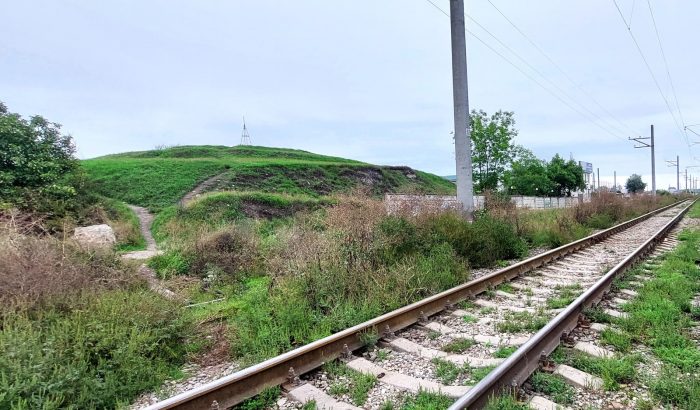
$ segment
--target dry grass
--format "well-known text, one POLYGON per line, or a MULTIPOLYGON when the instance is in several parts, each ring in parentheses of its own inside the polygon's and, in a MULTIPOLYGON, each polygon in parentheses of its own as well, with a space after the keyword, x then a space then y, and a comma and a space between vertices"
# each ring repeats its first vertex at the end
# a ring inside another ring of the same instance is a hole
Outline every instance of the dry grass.
POLYGON ((49 236, 38 237, 26 234, 35 232, 40 225, 39 221, 21 218, 6 215, 0 222, 0 293, 0 304, 5 308, 16 306, 33 306, 44 302, 49 299, 69 297, 85 290, 117 288, 132 282, 131 275, 111 252, 91 253, 84 253, 67 241, 63 241, 49 236))
POLYGON ((239 272, 254 272, 260 262, 259 245, 259 238, 254 231, 252 226, 243 224, 222 227, 211 233, 201 232, 199 237, 195 241, 190 251, 192 258, 190 268, 198 272, 204 272, 215 266, 227 273, 232 274, 239 272))

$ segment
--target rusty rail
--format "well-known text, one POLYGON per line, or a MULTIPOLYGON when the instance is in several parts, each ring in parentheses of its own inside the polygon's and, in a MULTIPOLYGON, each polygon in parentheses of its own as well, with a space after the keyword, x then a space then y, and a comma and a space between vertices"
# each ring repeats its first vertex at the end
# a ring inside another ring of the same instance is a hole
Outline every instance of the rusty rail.
POLYGON ((452 405, 448 410, 467 409, 480 409, 486 406, 490 398, 506 390, 520 386, 539 366, 541 357, 549 355, 560 343, 561 338, 576 327, 584 309, 599 302, 612 286, 614 279, 652 251, 655 247, 678 222, 695 202, 694 200, 677 215, 622 261, 612 268, 591 287, 582 294, 539 331, 500 365, 493 370, 483 379, 452 405))
POLYGON ((679 204, 677 202, 584 238, 516 263, 510 266, 370 320, 270 359, 186 392, 177 395, 148 407, 147 410, 174 409, 184 409, 225 408, 230 407, 256 395, 266 388, 283 384, 289 379, 290 373, 300 375, 308 372, 342 355, 363 347, 361 335, 369 332, 382 335, 394 332, 415 324, 421 319, 451 308, 453 304, 472 297, 526 272, 530 271, 577 250, 591 245, 679 204))

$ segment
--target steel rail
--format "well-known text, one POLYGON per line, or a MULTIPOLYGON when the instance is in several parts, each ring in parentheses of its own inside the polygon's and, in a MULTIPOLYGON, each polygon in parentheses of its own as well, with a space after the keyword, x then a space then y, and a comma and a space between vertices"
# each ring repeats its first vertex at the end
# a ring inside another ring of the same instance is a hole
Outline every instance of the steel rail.
POLYGON ((597 233, 519 262, 510 266, 383 315, 295 349, 257 364, 149 406, 147 410, 176 409, 203 409, 218 406, 222 408, 230 407, 256 395, 266 388, 283 384, 298 375, 306 373, 329 361, 363 347, 362 335, 368 333, 387 335, 412 325, 427 317, 452 308, 455 303, 465 300, 525 273, 582 248, 592 245, 666 210, 678 205, 679 201, 597 233))
POLYGON ((468 409, 480 409, 485 407, 491 398, 508 389, 516 388, 526 381, 529 376, 540 366, 542 356, 548 356, 559 344, 562 337, 576 327, 584 309, 600 301, 612 286, 614 279, 652 251, 654 248, 679 221, 696 201, 693 201, 676 216, 625 258, 611 269, 554 318, 549 322, 524 344, 451 406, 447 410, 468 409))

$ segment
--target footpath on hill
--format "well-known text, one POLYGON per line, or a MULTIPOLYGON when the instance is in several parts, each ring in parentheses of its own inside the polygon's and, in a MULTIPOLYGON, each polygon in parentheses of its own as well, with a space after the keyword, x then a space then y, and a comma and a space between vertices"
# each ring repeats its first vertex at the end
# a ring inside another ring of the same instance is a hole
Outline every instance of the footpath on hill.
MULTIPOLYGON (((146 243, 146 249, 124 253, 121 257, 126 260, 147 260, 163 252, 159 249, 151 231, 152 224, 155 217, 156 216, 147 209, 143 207, 128 204, 129 208, 134 211, 139 221, 140 229, 142 235, 146 243)), ((178 299, 178 295, 163 286, 162 282, 158 279, 156 273, 144 263, 139 268, 139 274, 147 280, 151 289, 156 292, 170 299, 178 299)), ((183 206, 185 206, 195 199, 210 186, 217 182, 221 175, 220 174, 206 180, 199 184, 191 191, 186 194, 179 202, 183 206)))

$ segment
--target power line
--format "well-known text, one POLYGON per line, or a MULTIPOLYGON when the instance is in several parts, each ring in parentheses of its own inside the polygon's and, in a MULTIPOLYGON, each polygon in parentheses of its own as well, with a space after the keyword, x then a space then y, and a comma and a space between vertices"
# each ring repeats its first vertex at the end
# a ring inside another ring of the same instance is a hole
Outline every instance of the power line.
POLYGON ((425 0, 433 6, 443 14, 449 18, 451 16, 446 12, 440 7, 431 0, 425 0))
MULTIPOLYGON (((681 122, 681 123, 685 128, 685 124, 678 100, 677 95, 670 71, 668 63, 662 43, 656 22, 652 8, 650 0, 647 0, 649 10, 653 24, 654 29, 658 42, 660 50, 664 63, 666 70, 667 76, 669 80, 674 98, 681 122)), ((686 143, 688 143, 687 133, 685 133, 686 139, 686 143)))
MULTIPOLYGON (((607 133, 622 140, 627 141, 626 139, 612 132, 578 109, 565 100, 560 96, 544 85, 531 75, 522 69, 515 63, 509 59, 486 42, 473 32, 467 29, 466 31, 485 46, 512 66, 522 74, 539 86, 562 103, 572 110, 576 112, 607 133)), ((450 15, 432 1, 430 0, 425 0, 447 17, 450 15)), ((497 39, 502 45, 510 50, 514 54, 520 58, 515 52, 510 49, 497 39)), ((531 67, 535 71, 542 76, 537 70, 531 67)), ((469 18, 473 20, 470 16, 469 18)), ((483 28, 480 24, 479 26, 483 28)), ((496 37, 491 34, 491 36, 496 37)))
POLYGON ((629 21, 629 26, 631 27, 633 15, 634 15, 634 11, 636 2, 636 0, 633 0, 633 1, 630 14, 629 21))
POLYGON ((638 133, 634 129, 627 124, 621 121, 601 104, 586 90, 569 76, 554 60, 519 27, 502 11, 490 0, 487 0, 492 7, 524 38, 543 56, 573 85, 581 91, 594 102, 594 104, 614 120, 633 134, 638 133))
MULTIPOLYGON (((635 44, 636 48, 643 60, 647 69, 649 72, 661 96, 665 103, 668 110, 672 117, 675 124, 678 128, 682 135, 683 132, 671 108, 667 98, 663 92, 659 83, 649 64, 647 59, 642 50, 636 38, 631 30, 631 28, 624 16, 617 2, 617 0, 613 0, 614 4, 615 5, 622 20, 627 29, 627 31, 635 44)), ((688 144, 687 140, 685 144, 688 144)))
POLYGON ((549 84, 581 108, 600 121, 606 124, 606 126, 611 128, 620 133, 625 134, 625 132, 620 130, 617 126, 608 123, 587 107, 579 102, 573 97, 555 83, 553 82, 539 70, 530 63, 488 30, 471 16, 467 15, 467 17, 483 30, 524 64, 537 74, 549 84))

